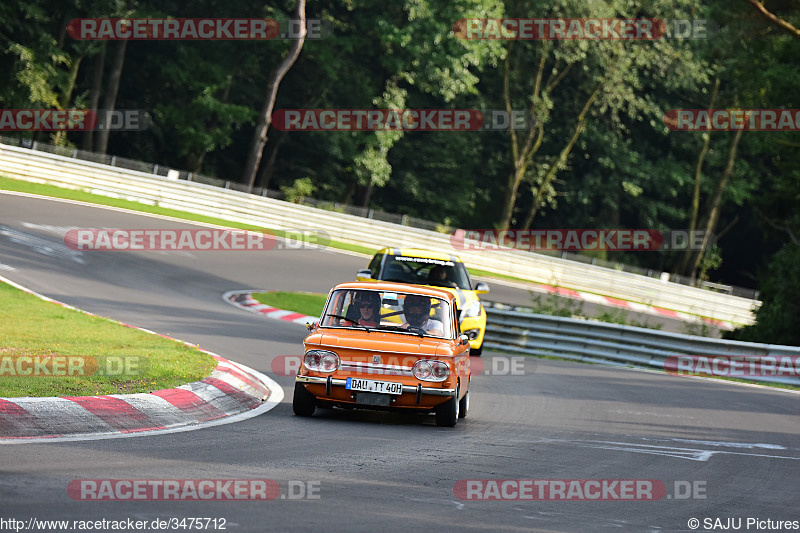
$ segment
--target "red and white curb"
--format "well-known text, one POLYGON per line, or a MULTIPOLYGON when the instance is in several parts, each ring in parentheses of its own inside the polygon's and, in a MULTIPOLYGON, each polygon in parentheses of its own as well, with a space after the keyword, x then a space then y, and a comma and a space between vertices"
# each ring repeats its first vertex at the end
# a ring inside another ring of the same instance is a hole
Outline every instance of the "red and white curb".
MULTIPOLYGON (((22 398, 0 398, 0 443, 4 444, 36 441, 91 440, 187 431, 244 420, 270 410, 283 400, 283 388, 266 376, 246 366, 233 362, 213 353, 197 348, 210 355, 218 362, 211 375, 202 380, 177 387, 148 393, 74 397, 22 398)), ((97 316, 43 296, 0 276, 0 280, 37 297, 92 316, 97 316)), ((155 334, 149 330, 114 321, 122 325, 155 334)), ((158 334, 163 337, 192 346, 184 341, 158 334)))
POLYGON ((266 290, 236 290, 224 293, 222 299, 233 306, 270 318, 290 322, 303 325, 318 321, 319 317, 310 316, 294 312, 276 308, 263 304, 252 298, 252 293, 257 292, 275 292, 266 290))

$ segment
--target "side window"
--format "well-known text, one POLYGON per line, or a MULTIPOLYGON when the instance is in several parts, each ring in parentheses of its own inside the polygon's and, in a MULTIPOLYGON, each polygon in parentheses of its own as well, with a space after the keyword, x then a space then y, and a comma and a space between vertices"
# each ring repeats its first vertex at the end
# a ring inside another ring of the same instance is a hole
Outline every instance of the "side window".
POLYGON ((368 267, 372 274, 373 279, 378 279, 380 272, 381 263, 384 256, 383 254, 378 254, 373 258, 368 267))

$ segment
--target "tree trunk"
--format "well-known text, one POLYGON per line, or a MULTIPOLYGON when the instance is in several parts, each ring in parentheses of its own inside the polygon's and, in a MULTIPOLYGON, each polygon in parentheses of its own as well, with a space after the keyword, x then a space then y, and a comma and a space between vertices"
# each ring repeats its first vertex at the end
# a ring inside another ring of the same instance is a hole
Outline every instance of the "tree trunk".
MULTIPOLYGON (((94 68, 92 85, 90 95, 90 109, 92 113, 96 113, 98 108, 100 96, 102 89, 102 83, 107 41, 103 41, 100 54, 95 59, 93 69, 94 68)), ((94 130, 90 130, 84 133, 82 144, 83 150, 92 151, 94 144, 94 130)))
POLYGON ((288 54, 271 74, 267 85, 265 98, 242 175, 242 182, 248 184, 248 190, 252 192, 265 145, 267 141, 267 132, 271 123, 271 117, 279 86, 282 80, 296 61, 304 44, 306 32, 305 0, 298 0, 296 14, 301 30, 297 39, 293 42, 288 54))
POLYGON ((342 198, 340 203, 344 205, 350 205, 354 196, 356 193, 358 185, 357 181, 351 180, 342 198))
MULTIPOLYGON (((506 185, 504 199, 502 204, 499 225, 500 229, 508 229, 511 225, 514 207, 516 203, 518 190, 531 160, 540 147, 543 140, 543 129, 544 121, 537 118, 537 123, 528 130, 524 145, 520 147, 520 142, 516 132, 512 126, 509 132, 513 169, 510 173, 506 185)), ((510 62, 511 48, 504 61, 503 93, 506 109, 510 116, 512 110, 512 105, 510 93, 510 62)), ((533 91, 534 98, 539 96, 542 75, 546 64, 546 56, 543 55, 536 74, 533 91)), ((531 109, 533 113, 533 104, 531 109)))
POLYGON ((95 152, 106 154, 109 137, 109 129, 111 121, 111 113, 114 111, 124 63, 127 41, 122 40, 117 43, 111 73, 107 84, 103 106, 103 111, 102 124, 98 122, 98 126, 103 125, 99 130, 96 140, 95 152))
POLYGON ((543 196, 546 189, 552 181, 560 168, 566 161, 578 139, 585 125, 585 116, 598 97, 605 82, 601 82, 589 97, 578 117, 576 127, 570 140, 564 148, 558 158, 550 168, 547 174, 538 188, 531 207, 522 229, 526 229, 530 228, 536 215, 543 196))
POLYGON ((282 131, 273 145, 268 159, 266 165, 263 165, 258 177, 256 184, 263 188, 268 188, 268 186, 274 173, 274 168, 280 148, 284 144, 288 138, 288 132, 282 131))
MULTIPOLYGON (((710 132, 705 132, 703 145, 697 159, 694 176, 694 185, 690 217, 689 232, 690 236, 696 229, 699 210, 702 175, 702 167, 706 156, 709 150, 711 134, 710 132)), ((681 259, 676 269, 677 273, 686 276, 691 276, 689 269, 689 265, 693 254, 693 250, 686 250, 683 254, 681 259)), ((709 106, 709 116, 715 104, 719 89, 720 83, 720 79, 716 78, 715 85, 712 94, 709 106)))
MULTIPOLYGON (((59 103, 62 109, 67 109, 71 105, 72 95, 76 82, 78 73, 83 57, 84 56, 79 56, 73 63, 71 67, 70 74, 67 85, 62 96, 59 100, 59 103)), ((66 132, 63 130, 59 130, 55 136, 55 146, 62 146, 62 139, 66 139, 66 132)))
POLYGON ((738 129, 731 143, 728 154, 726 166, 708 205, 708 214, 704 224, 705 233, 702 240, 701 249, 696 254, 692 270, 692 276, 696 276, 697 271, 710 241, 711 233, 715 228, 717 224, 722 202, 722 197, 727 187, 734 168, 738 144, 743 133, 743 129, 738 129))

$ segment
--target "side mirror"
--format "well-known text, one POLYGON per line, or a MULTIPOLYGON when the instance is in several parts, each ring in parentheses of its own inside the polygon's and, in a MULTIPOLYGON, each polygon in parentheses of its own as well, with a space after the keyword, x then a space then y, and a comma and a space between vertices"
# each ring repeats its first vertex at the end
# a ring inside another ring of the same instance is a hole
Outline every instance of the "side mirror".
POLYGON ((477 293, 483 294, 487 294, 491 291, 487 283, 483 282, 477 282, 475 285, 475 289, 477 293))
POLYGON ((372 280, 372 273, 370 269, 362 269, 357 272, 357 280, 362 281, 372 280))
POLYGON ((459 345, 465 345, 469 344, 469 337, 465 334, 461 334, 459 337, 459 345))
POLYGON ((315 331, 318 327, 318 322, 314 322, 312 323, 306 323, 306 326, 309 331, 315 331))

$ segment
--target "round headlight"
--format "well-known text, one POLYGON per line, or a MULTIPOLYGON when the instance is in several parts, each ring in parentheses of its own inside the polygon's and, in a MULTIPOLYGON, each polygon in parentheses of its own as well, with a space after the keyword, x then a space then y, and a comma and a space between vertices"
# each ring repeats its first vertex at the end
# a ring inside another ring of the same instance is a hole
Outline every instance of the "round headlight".
POLYGON ((432 368, 430 364, 427 360, 421 360, 414 364, 412 371, 414 377, 420 380, 429 380, 432 374, 432 368))
POLYGON ((421 360, 416 362, 412 369, 412 373, 416 379, 427 381, 444 381, 449 376, 450 372, 448 365, 442 361, 432 360, 421 360))
POLYGON ((323 372, 332 372, 338 369, 340 362, 339 356, 333 352, 321 350, 310 350, 304 355, 303 364, 308 370, 323 372))
POLYGON ((339 359, 337 355, 333 353, 327 353, 322 356, 320 361, 319 366, 320 371, 325 372, 333 372, 338 368, 339 364, 339 359))
POLYGON ((448 377, 450 372, 449 368, 446 363, 439 361, 432 361, 432 374, 434 378, 440 381, 444 380, 448 377))

